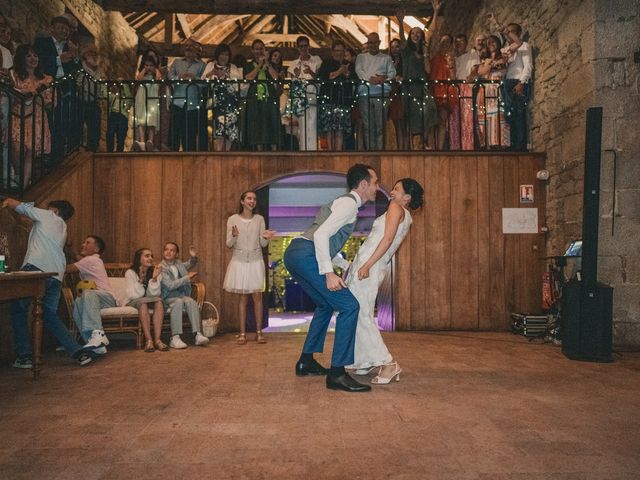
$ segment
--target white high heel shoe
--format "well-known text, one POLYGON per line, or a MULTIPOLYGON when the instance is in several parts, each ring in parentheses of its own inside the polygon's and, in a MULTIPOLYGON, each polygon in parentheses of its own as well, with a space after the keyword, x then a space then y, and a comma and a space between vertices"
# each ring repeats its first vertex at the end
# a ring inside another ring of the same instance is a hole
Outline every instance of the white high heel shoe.
POLYGON ((371 384, 388 384, 394 380, 399 383, 400 379, 400 374, 402 371, 397 362, 392 362, 382 367, 378 375, 371 379, 371 384), (387 376, 384 376, 381 374, 386 366, 395 366, 391 374, 387 376))
POLYGON ((353 373, 357 375, 367 375, 372 371, 375 369, 381 368, 378 366, 371 366, 369 367, 363 368, 354 370, 353 373))

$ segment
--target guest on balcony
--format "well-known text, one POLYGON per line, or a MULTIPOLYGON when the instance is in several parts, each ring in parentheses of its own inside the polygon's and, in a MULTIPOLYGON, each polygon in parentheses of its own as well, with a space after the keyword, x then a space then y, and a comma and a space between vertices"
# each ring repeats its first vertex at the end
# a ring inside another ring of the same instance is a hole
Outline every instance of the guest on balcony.
POLYGON ((280 142, 280 115, 277 88, 273 81, 279 79, 279 74, 267 60, 264 42, 257 39, 253 41, 251 49, 252 57, 245 65, 243 71, 245 80, 251 82, 247 96, 245 137, 247 146, 259 150, 269 149, 274 151, 280 142))
POLYGON ((530 81, 533 69, 531 49, 528 43, 522 40, 522 28, 519 24, 511 23, 507 27, 505 32, 509 43, 507 49, 507 70, 506 79, 503 85, 503 96, 511 131, 511 148, 516 151, 527 151, 527 106, 530 96, 530 81))
POLYGON ((155 149, 154 144, 154 137, 160 126, 160 112, 159 83, 155 83, 162 78, 158 65, 158 59, 156 55, 148 53, 143 59, 141 64, 141 68, 137 74, 135 79, 145 82, 137 84, 137 89, 135 97, 135 107, 134 111, 136 131, 136 139, 133 144, 133 151, 152 151, 155 149))
POLYGON ((309 54, 310 40, 305 36, 299 36, 295 42, 300 53, 299 57, 290 64, 289 71, 292 75, 293 80, 291 84, 290 96, 288 106, 291 115, 297 117, 298 126, 297 133, 298 141, 301 151, 317 151, 317 98, 319 86, 315 81, 322 62, 319 56, 309 54))
POLYGON ((391 86, 388 81, 394 79, 396 75, 396 71, 390 56, 380 52, 380 39, 377 33, 370 33, 367 38, 368 51, 359 55, 356 60, 355 70, 360 80, 368 83, 359 86, 358 91, 360 112, 362 116, 366 150, 382 150, 384 146, 384 138, 391 86))
POLYGON ((236 81, 242 81, 242 70, 230 62, 231 58, 231 48, 226 44, 219 44, 214 53, 214 57, 206 66, 203 78, 209 80, 222 80, 214 84, 212 91, 213 95, 212 102, 213 115, 215 120, 214 127, 215 151, 229 151, 233 143, 239 141, 239 97, 241 84, 236 81))
POLYGON ((413 148, 414 137, 422 136, 422 148, 428 147, 433 128, 438 124, 438 119, 435 101, 428 88, 430 69, 429 42, 431 34, 427 37, 421 27, 413 27, 410 31, 406 46, 401 52, 402 60, 402 69, 401 73, 403 81, 402 87, 404 110, 408 125, 407 131, 408 137, 404 143, 407 148, 413 148))
POLYGON ((15 89, 27 98, 22 101, 14 101, 13 106, 11 137, 12 154, 11 158, 14 168, 22 182, 22 187, 27 187, 31 180, 32 168, 36 158, 48 155, 51 151, 51 134, 45 109, 50 107, 52 103, 52 91, 50 87, 53 78, 42 71, 38 55, 32 45, 20 45, 17 50, 14 60, 13 81, 15 89))
POLYGON ((318 72, 318 77, 323 83, 320 92, 321 103, 319 123, 319 131, 327 135, 329 150, 342 150, 344 137, 351 134, 351 110, 354 93, 354 81, 356 77, 354 65, 345 59, 345 44, 340 40, 334 40, 331 52, 333 58, 324 60, 318 72))
POLYGON ((179 152, 181 145, 184 151, 194 151, 198 149, 198 138, 199 128, 205 128, 200 118, 200 109, 202 108, 201 87, 191 81, 201 79, 204 73, 205 65, 198 57, 202 47, 198 42, 191 41, 185 45, 184 58, 179 58, 174 61, 169 69, 168 78, 174 81, 171 107, 171 128, 170 141, 172 150, 179 152))
MULTIPOLYGON (((68 19, 59 15, 52 20, 50 36, 36 38, 34 45, 35 50, 41 60, 43 72, 57 80, 78 70, 80 66, 78 57, 79 53, 77 45, 70 41, 71 27, 68 19)), ((49 123, 52 129, 52 136, 54 143, 52 147, 52 153, 55 161, 59 161, 63 156, 75 146, 72 141, 79 141, 78 130, 76 126, 77 117, 76 106, 76 85, 74 80, 66 80, 55 91, 55 109, 49 112, 49 123)))

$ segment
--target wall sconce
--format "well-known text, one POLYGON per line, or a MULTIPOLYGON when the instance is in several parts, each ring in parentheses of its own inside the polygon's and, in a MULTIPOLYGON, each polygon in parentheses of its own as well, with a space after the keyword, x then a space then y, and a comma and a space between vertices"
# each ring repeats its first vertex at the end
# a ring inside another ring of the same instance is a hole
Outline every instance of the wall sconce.
POLYGON ((545 181, 549 179, 550 175, 549 171, 545 169, 541 169, 543 170, 539 170, 536 174, 537 179, 543 181, 545 181))

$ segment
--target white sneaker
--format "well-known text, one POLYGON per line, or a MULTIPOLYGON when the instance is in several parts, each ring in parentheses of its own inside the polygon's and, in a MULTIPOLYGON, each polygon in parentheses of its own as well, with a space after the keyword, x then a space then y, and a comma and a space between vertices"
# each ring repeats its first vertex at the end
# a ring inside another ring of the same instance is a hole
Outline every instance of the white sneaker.
POLYGON ((171 337, 170 342, 170 347, 176 349, 183 349, 187 348, 187 344, 181 339, 180 335, 175 335, 171 337))
POLYGON ((105 346, 100 346, 102 347, 94 348, 92 352, 97 355, 105 355, 107 352, 107 350, 105 346))
POLYGON ((199 332, 197 332, 195 336, 195 345, 198 346, 204 346, 208 344, 210 339, 203 335, 199 332))
POLYGON ((105 346, 109 345, 109 341, 105 334, 103 330, 94 330, 90 338, 83 348, 84 349, 94 349, 105 346))

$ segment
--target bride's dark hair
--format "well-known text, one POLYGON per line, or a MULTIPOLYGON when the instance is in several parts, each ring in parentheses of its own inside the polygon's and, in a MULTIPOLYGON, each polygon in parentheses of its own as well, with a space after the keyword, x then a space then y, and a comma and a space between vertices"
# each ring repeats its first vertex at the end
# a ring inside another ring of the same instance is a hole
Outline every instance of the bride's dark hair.
POLYGON ((409 208, 413 210, 420 208, 424 202, 424 190, 422 186, 415 180, 411 178, 404 178, 398 181, 402 183, 405 193, 410 195, 411 199, 409 203, 409 208))

